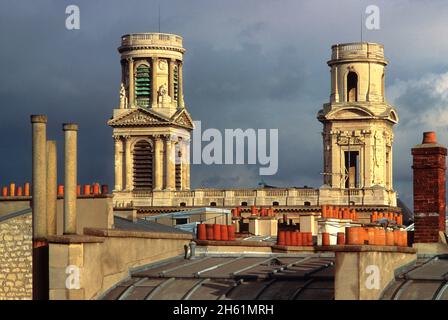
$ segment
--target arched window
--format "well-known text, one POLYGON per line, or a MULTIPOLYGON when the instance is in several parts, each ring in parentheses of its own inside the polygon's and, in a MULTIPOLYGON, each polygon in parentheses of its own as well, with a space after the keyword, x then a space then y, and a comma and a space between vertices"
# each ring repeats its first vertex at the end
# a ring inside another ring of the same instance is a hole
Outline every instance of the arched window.
POLYGON ((216 207, 216 202, 211 202, 210 205, 210 207, 216 207))
POLYGON ((134 147, 133 154, 133 165, 134 189, 139 190, 152 190, 153 186, 153 152, 151 144, 145 140, 141 140, 136 143, 134 147))
POLYGON ((356 73, 354 72, 349 72, 347 76, 347 102, 355 102, 357 101, 358 89, 358 77, 356 73))
POLYGON ((274 206, 279 206, 279 202, 275 201, 271 204, 274 206))
POLYGON ((186 203, 185 202, 181 202, 180 205, 182 207, 186 207, 186 203))
POLYGON ((137 105, 141 107, 150 107, 151 91, 151 68, 147 65, 143 64, 138 66, 136 71, 135 88, 135 94, 137 105))
POLYGON ((247 206, 248 205, 247 202, 241 202, 241 206, 247 206))
POLYGON ((381 80, 381 95, 384 102, 385 99, 385 76, 383 72, 381 80))
POLYGON ((311 206, 311 203, 309 201, 305 201, 307 202, 304 202, 304 206, 311 206))
POLYGON ((179 82, 178 66, 176 64, 174 67, 173 79, 174 79, 173 83, 174 91, 174 97, 173 97, 175 101, 178 101, 179 82))

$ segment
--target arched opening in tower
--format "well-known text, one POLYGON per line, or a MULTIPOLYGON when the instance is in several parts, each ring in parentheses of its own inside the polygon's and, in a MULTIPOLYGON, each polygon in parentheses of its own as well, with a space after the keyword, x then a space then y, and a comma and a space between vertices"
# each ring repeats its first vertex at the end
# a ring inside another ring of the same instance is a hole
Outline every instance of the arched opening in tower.
POLYGON ((136 143, 134 147, 133 154, 133 162, 134 190, 152 190, 153 186, 153 150, 151 144, 145 140, 141 140, 136 143))
POLYGON ((350 102, 356 102, 357 100, 358 77, 355 72, 349 72, 347 76, 347 101, 350 102))

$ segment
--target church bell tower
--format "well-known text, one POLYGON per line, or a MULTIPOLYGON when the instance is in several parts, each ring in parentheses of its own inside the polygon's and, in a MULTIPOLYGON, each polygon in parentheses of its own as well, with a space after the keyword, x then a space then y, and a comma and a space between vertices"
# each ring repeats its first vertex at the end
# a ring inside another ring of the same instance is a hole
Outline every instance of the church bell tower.
POLYGON ((323 133, 324 161, 323 170, 324 184, 323 188, 339 192, 345 204, 345 196, 350 196, 365 205, 383 205, 396 206, 396 195, 393 189, 393 181, 392 164, 393 126, 398 123, 398 117, 394 107, 388 104, 385 98, 385 69, 387 62, 384 57, 384 47, 379 43, 358 43, 340 44, 332 46, 332 54, 331 59, 328 63, 331 73, 331 89, 330 102, 323 105, 317 116, 318 120, 323 123, 323 133))
POLYGON ((121 77, 119 106, 114 109, 113 116, 107 123, 113 128, 113 137, 115 141, 115 179, 114 194, 126 198, 130 199, 140 193, 149 193, 157 191, 189 190, 190 185, 189 149, 191 132, 193 128, 193 122, 185 106, 183 92, 183 55, 185 51, 182 37, 170 34, 152 33, 138 33, 121 36, 121 46, 117 49, 121 55, 121 77))

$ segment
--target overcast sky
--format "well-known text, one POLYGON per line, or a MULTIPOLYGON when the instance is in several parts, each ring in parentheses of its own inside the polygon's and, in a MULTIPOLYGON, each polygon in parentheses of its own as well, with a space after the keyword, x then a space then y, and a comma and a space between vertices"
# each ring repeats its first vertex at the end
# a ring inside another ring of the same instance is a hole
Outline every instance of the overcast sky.
MULTIPOLYGON (((364 40, 383 43, 389 64, 386 76, 387 98, 397 109, 401 123, 395 128, 394 161, 395 188, 406 203, 412 205, 412 177, 410 148, 421 141, 422 131, 435 130, 441 143, 447 144, 448 98, 448 1, 357 1, 191 0, 165 0, 161 2, 161 32, 180 34, 183 38, 186 49, 184 68, 184 92, 187 108, 195 120, 202 120, 202 128, 255 128, 279 128, 279 170, 275 176, 259 177, 257 166, 192 165, 192 187, 254 187, 263 179, 266 183, 278 186, 321 186, 322 156, 321 125, 316 119, 317 112, 329 98, 329 69, 326 64, 332 44, 360 41, 360 16, 371 3, 381 9, 380 31, 369 31, 364 28, 364 40)), ((111 1, 46 1, 2 0, 0 4, 0 106, 0 184, 5 185, 10 182, 23 183, 31 180, 31 114, 47 114, 49 119, 48 138, 58 140, 60 172, 58 181, 62 182, 63 122, 79 122, 78 180, 81 184, 96 182, 113 184, 113 149, 112 130, 106 124, 118 102, 120 71, 118 48, 121 34, 158 31, 158 1, 143 0, 111 1), (65 29, 65 7, 71 4, 79 5, 81 15, 80 31, 65 29)))

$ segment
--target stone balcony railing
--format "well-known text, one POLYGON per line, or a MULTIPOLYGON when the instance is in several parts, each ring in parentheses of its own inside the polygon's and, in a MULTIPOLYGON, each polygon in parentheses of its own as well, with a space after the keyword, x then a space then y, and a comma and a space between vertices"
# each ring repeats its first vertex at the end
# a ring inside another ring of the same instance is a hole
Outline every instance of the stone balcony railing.
POLYGON ((122 41, 121 43, 122 47, 144 45, 159 45, 183 48, 183 40, 181 36, 171 34, 159 33, 135 33, 133 34, 129 34, 122 36, 122 41))
POLYGON ((332 46, 332 60, 340 60, 358 58, 377 59, 384 60, 384 46, 380 44, 372 43, 348 43, 346 44, 338 44, 332 46))
POLYGON ((167 191, 135 190, 131 193, 114 191, 114 208, 145 207, 161 207, 184 206, 190 207, 207 206, 227 207, 248 206, 254 205, 259 206, 318 206, 322 204, 337 205, 373 205, 396 206, 396 195, 394 191, 381 188, 349 189, 323 188, 319 189, 303 188, 278 188, 274 189, 199 189, 182 191, 178 190, 172 191, 167 191))

